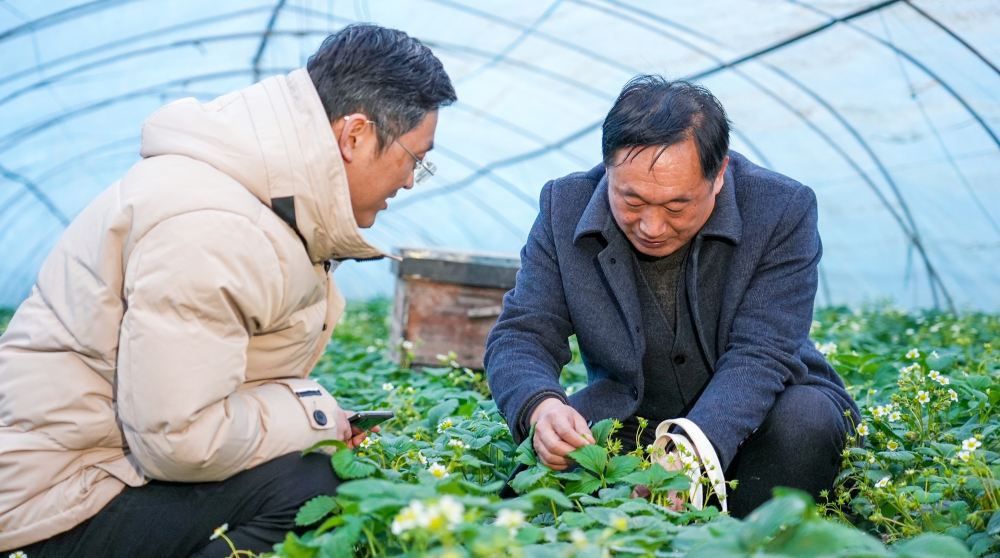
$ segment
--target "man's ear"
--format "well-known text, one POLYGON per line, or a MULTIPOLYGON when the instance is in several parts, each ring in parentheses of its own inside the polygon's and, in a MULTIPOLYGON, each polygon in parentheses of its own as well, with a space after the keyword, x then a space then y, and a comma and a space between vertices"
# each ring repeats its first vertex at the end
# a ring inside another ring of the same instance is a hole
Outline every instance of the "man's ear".
POLYGON ((342 158, 345 163, 352 163, 361 144, 365 142, 367 138, 365 136, 369 133, 368 129, 369 125, 367 116, 360 113, 355 113, 341 118, 334 121, 331 125, 334 135, 337 139, 342 158))
POLYGON ((713 187, 713 195, 718 195, 721 191, 724 184, 724 175, 728 165, 729 157, 727 156, 724 161, 714 182, 713 187))

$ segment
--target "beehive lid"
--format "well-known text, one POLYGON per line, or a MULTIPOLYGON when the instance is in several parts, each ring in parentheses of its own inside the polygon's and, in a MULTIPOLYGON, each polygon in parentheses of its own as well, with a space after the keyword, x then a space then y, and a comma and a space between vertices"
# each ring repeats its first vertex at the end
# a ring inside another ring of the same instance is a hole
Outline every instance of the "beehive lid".
POLYGON ((397 276, 415 279, 420 279, 471 286, 510 289, 514 287, 516 274, 521 265, 518 254, 443 248, 400 248, 396 251, 402 258, 401 262, 392 262, 392 269, 397 276))

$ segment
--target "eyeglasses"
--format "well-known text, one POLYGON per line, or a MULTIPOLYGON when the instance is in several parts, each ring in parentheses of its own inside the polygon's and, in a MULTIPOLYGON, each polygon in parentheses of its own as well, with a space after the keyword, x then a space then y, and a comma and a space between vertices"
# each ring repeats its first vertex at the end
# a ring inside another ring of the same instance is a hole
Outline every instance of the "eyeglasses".
MULTIPOLYGON (((420 185, 433 176, 437 169, 436 165, 432 162, 420 159, 397 139, 392 140, 402 147, 414 160, 414 173, 415 171, 414 182, 420 185)), ((379 127, 374 121, 368 120, 366 122, 371 124, 375 127, 379 127)))

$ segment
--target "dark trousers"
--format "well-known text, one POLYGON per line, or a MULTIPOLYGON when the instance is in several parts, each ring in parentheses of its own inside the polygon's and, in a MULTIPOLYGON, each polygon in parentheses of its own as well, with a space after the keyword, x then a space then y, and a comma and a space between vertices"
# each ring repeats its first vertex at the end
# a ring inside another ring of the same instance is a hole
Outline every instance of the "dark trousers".
POLYGON ((788 487, 805 491, 818 501, 823 502, 819 492, 832 489, 834 481, 840 470, 847 435, 846 420, 839 406, 819 389, 809 386, 790 386, 778 396, 774 405, 757 431, 748 438, 727 469, 725 476, 728 480, 737 479, 737 489, 730 491, 728 504, 732 517, 742 518, 771 498, 774 487, 788 487))
MULTIPOLYGON (((778 395, 772 408, 759 428, 745 441, 725 473, 726 480, 737 479, 737 488, 728 492, 728 505, 732 517, 742 518, 771 498, 774 487, 789 487, 805 491, 821 502, 820 491, 831 489, 839 471, 846 440, 846 420, 839 406, 820 389, 810 386, 797 385, 788 387, 778 395)), ((635 420, 627 420, 620 434, 624 453, 635 449, 635 420)), ((647 445, 653 443, 657 424, 652 422, 643 433, 642 444, 647 445)))
POLYGON ((215 529, 224 524, 230 526, 226 534, 238 550, 249 550, 258 553, 271 551, 274 544, 283 540, 289 531, 303 532, 309 528, 297 528, 294 519, 301 505, 317 495, 334 495, 339 481, 332 469, 328 454, 318 453, 303 456, 296 453, 278 458, 219 482, 193 483, 177 483, 153 481, 140 488, 127 488, 96 515, 73 529, 22 549, 29 558, 69 558, 73 557, 130 558, 176 558, 190 556, 200 558, 223 558, 232 554, 229 545, 221 538, 209 541, 215 529))

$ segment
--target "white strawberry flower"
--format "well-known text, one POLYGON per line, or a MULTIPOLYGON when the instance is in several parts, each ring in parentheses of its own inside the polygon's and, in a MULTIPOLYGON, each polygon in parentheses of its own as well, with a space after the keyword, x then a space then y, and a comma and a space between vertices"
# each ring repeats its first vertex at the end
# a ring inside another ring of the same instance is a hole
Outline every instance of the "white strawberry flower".
POLYGON ((977 449, 982 446, 982 442, 974 437, 970 437, 962 442, 962 448, 964 451, 971 452, 977 449))
POLYGON ((952 389, 948 389, 948 393, 951 400, 957 402, 958 400, 958 396, 956 392, 952 389))
POLYGON ((436 463, 431 464, 428 470, 431 474, 440 479, 449 476, 448 472, 447 467, 439 463, 435 462, 436 463))
POLYGON ((857 433, 862 436, 866 436, 869 434, 869 430, 867 424, 865 423, 861 423, 857 428, 857 433))
POLYGON ((915 359, 919 358, 920 354, 919 350, 915 348, 913 348, 906 353, 905 357, 908 359, 915 359))
POLYGON ((929 395, 925 390, 919 390, 916 399, 921 405, 925 404, 930 401, 929 395))
POLYGON ((891 478, 890 476, 886 476, 881 479, 875 484, 875 488, 883 488, 887 486, 890 482, 891 478))

